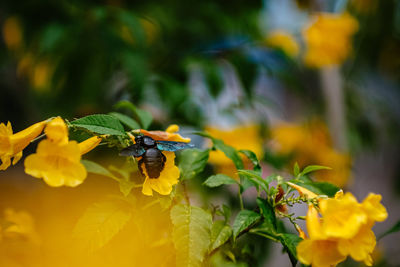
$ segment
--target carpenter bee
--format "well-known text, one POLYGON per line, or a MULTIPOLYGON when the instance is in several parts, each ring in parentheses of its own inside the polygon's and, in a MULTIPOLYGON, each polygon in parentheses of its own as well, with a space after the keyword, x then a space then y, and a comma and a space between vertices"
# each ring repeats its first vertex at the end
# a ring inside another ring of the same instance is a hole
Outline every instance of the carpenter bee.
POLYGON ((123 149, 120 153, 121 156, 127 156, 142 157, 138 163, 138 167, 142 175, 144 175, 142 168, 142 163, 144 163, 149 178, 158 178, 165 165, 166 159, 165 155, 160 151, 175 151, 179 150, 193 147, 194 145, 182 142, 166 141, 161 141, 155 140, 148 136, 135 136, 135 144, 123 149))

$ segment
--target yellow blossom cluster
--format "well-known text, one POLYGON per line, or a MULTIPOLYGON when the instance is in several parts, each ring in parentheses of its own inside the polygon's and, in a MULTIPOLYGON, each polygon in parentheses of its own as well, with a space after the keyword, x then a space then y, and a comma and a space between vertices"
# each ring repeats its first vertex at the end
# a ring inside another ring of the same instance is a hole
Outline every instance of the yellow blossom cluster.
POLYGON ((321 171, 315 174, 316 178, 321 181, 330 182, 340 187, 346 186, 351 176, 351 159, 349 155, 345 153, 340 153, 333 148, 329 133, 325 125, 317 120, 310 123, 302 125, 286 123, 278 125, 271 130, 272 148, 275 152, 281 155, 293 155, 293 162, 297 162, 302 167, 309 165, 319 165, 331 167, 333 170, 325 171, 321 171))
POLYGON ((14 165, 19 161, 22 156, 23 150, 37 137, 41 134, 44 128, 47 138, 39 143, 36 153, 28 156, 25 160, 25 172, 37 178, 43 178, 46 183, 51 186, 76 186, 82 183, 87 175, 86 169, 80 162, 82 154, 89 152, 101 142, 101 138, 96 136, 90 138, 78 144, 76 141, 69 141, 68 136, 68 129, 62 118, 58 117, 51 120, 43 121, 35 124, 20 132, 13 134, 10 121, 5 126, 4 122, 0 124, 0 157, 1 161, 0 170, 6 170, 11 164, 11 159, 13 159, 12 164, 14 165))
POLYGON ((371 229, 376 222, 384 221, 388 215, 384 206, 380 203, 381 199, 381 195, 370 193, 360 204, 350 192, 343 195, 343 191, 339 191, 333 199, 319 199, 319 210, 321 217, 319 216, 318 211, 314 206, 310 205, 306 218, 307 229, 309 237, 298 244, 297 251, 299 261, 305 264, 315 266, 313 267, 335 266, 339 263, 345 260, 347 256, 351 256, 355 261, 363 261, 367 266, 372 266, 372 259, 371 255, 376 245, 376 237, 371 229))
POLYGON ((347 58, 351 51, 351 38, 358 29, 358 24, 357 20, 347 13, 340 14, 320 13, 314 16, 314 18, 311 24, 304 29, 303 34, 307 50, 304 57, 304 60, 307 65, 313 67, 321 67, 340 64, 347 58))
POLYGON ((39 143, 36 153, 28 156, 25 161, 25 172, 28 174, 37 178, 43 178, 48 185, 55 187, 63 186, 64 185, 74 187, 82 183, 85 179, 87 175, 86 169, 80 162, 82 154, 88 152, 100 143, 101 139, 100 137, 94 136, 79 144, 75 141, 68 141, 68 129, 62 118, 58 117, 49 122, 46 127, 45 131, 47 138, 39 143))

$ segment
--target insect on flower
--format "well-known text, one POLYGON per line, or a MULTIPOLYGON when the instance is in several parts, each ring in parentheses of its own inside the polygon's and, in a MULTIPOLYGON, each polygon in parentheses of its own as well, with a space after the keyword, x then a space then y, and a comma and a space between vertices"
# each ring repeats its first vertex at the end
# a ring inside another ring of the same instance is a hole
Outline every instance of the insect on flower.
POLYGON ((138 163, 139 170, 143 176, 145 176, 142 169, 142 164, 144 164, 149 177, 152 178, 158 178, 165 165, 166 159, 165 155, 160 151, 169 151, 173 152, 179 150, 194 147, 193 144, 184 143, 184 142, 167 141, 163 141, 155 140, 148 136, 135 136, 135 144, 123 149, 120 153, 121 156, 133 156, 137 158, 141 157, 138 163))

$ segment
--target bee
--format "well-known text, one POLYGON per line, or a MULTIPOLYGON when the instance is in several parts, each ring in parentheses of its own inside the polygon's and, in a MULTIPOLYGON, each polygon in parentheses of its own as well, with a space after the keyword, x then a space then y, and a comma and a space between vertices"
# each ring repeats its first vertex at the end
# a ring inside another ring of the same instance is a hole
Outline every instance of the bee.
POLYGON ((149 178, 159 178, 160 174, 164 168, 166 160, 166 158, 162 151, 175 151, 193 147, 194 145, 182 142, 166 141, 161 141, 155 140, 148 136, 142 136, 140 135, 135 137, 135 144, 123 149, 120 153, 121 156, 132 156, 136 158, 141 157, 138 163, 138 167, 141 174, 144 176, 142 165, 144 163, 149 178))

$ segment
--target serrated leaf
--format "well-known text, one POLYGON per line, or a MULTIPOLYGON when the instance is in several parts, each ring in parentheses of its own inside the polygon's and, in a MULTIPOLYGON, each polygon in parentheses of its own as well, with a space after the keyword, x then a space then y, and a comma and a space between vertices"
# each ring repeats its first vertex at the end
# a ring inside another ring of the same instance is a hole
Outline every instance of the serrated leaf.
POLYGON ((378 239, 380 239, 392 233, 399 232, 400 230, 400 221, 396 221, 398 222, 396 223, 388 230, 381 235, 380 236, 378 239))
POLYGON ((178 252, 176 255, 176 266, 183 266, 188 267, 197 266, 201 266, 201 265, 210 245, 211 236, 210 233, 212 222, 211 214, 197 207, 182 205, 176 205, 171 210, 171 218, 173 225, 173 240, 175 247, 178 252))
POLYGON ((213 223, 211 230, 211 240, 209 252, 210 250, 210 252, 216 249, 222 245, 226 243, 225 242, 229 240, 229 239, 232 234, 232 230, 230 226, 225 224, 225 221, 217 221, 213 223))
POLYGON ((252 151, 248 150, 239 150, 239 152, 243 154, 252 162, 253 166, 253 170, 261 174, 261 167, 258 159, 256 154, 252 151))
POLYGON ((319 195, 326 195, 329 197, 334 197, 336 193, 340 190, 340 188, 330 183, 324 182, 309 182, 301 183, 297 182, 295 183, 319 195))
POLYGON ((114 107, 118 109, 123 108, 130 110, 133 114, 140 122, 141 125, 143 129, 147 129, 150 125, 153 119, 153 118, 150 112, 143 110, 139 109, 132 103, 128 101, 124 100, 117 103, 114 107))
POLYGON ((133 119, 128 116, 125 115, 117 112, 112 112, 108 114, 115 117, 119 120, 119 121, 131 129, 140 129, 140 125, 133 119))
POLYGON ((111 172, 102 166, 95 162, 87 160, 81 160, 81 162, 85 167, 87 171, 88 172, 96 174, 105 176, 110 177, 114 179, 117 179, 111 172))
POLYGON ((217 174, 209 177, 203 184, 209 187, 217 187, 222 185, 237 184, 238 182, 232 178, 226 175, 222 174, 217 174))
POLYGON ((237 169, 243 169, 244 167, 243 162, 241 158, 235 148, 224 143, 222 140, 213 138, 212 140, 213 140, 214 147, 218 150, 222 151, 229 159, 231 159, 237 169))
POLYGON ((291 262, 293 267, 295 267, 297 263, 297 252, 296 250, 298 243, 302 241, 303 239, 298 236, 294 234, 286 233, 284 233, 280 235, 282 244, 288 252, 291 262))
POLYGON ((203 170, 207 163, 209 156, 209 150, 191 149, 186 149, 181 152, 179 158, 179 167, 181 175, 181 179, 184 180, 192 179, 193 178, 199 173, 203 170))
POLYGON ((130 219, 132 215, 130 206, 126 202, 118 201, 107 201, 96 203, 90 206, 76 224, 73 231, 73 238, 76 242, 77 246, 85 251, 92 252, 101 248, 109 242, 124 226, 130 219))
POLYGON ((93 133, 102 134, 117 135, 121 136, 126 135, 123 127, 117 118, 113 116, 104 114, 94 114, 96 115, 91 115, 72 121, 71 124, 76 127, 85 129, 93 133))
POLYGON ((317 171, 320 170, 332 170, 330 169, 332 168, 323 166, 317 165, 310 165, 306 167, 300 172, 299 176, 303 176, 311 172, 317 171))
POLYGON ((253 211, 247 210, 241 210, 237 215, 233 224, 233 237, 235 241, 237 237, 242 231, 243 231, 249 227, 257 222, 258 222, 261 217, 261 215, 253 211))

